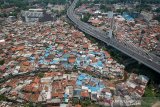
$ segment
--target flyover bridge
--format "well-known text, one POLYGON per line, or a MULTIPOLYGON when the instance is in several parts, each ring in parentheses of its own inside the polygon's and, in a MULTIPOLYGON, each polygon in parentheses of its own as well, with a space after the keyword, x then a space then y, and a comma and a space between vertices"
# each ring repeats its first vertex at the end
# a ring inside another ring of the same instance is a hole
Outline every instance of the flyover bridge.
POLYGON ((74 23, 76 27, 77 27, 82 31, 88 34, 93 37, 98 39, 98 40, 102 41, 107 44, 113 47, 127 55, 140 62, 159 73, 160 73, 160 58, 157 56, 151 53, 149 53, 140 48, 133 45, 134 44, 127 43, 123 41, 120 41, 115 38, 110 38, 106 33, 106 32, 98 30, 98 29, 84 22, 83 22, 77 18, 75 13, 74 12, 75 6, 76 8, 76 2, 77 4, 78 0, 74 0, 70 7, 68 8, 67 13, 68 18, 74 23))

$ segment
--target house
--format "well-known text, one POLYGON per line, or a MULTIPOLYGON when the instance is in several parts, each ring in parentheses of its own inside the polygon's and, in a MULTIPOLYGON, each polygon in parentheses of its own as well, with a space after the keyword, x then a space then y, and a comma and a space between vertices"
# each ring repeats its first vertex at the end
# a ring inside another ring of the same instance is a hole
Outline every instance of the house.
POLYGON ((92 92, 91 95, 91 100, 96 101, 98 100, 97 96, 97 92, 92 92))
POLYGON ((74 89, 73 92, 73 97, 75 98, 79 98, 80 100, 81 94, 81 89, 74 89))

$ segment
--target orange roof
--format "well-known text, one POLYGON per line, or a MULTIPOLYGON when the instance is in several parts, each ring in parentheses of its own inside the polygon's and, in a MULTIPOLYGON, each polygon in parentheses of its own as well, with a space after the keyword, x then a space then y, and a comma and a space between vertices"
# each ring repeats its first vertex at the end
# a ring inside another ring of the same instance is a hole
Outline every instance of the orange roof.
POLYGON ((28 101, 29 101, 29 100, 31 93, 24 93, 24 99, 28 101))
POLYGON ((94 24, 100 24, 102 22, 100 20, 96 19, 89 21, 94 24))
POLYGON ((61 85, 59 81, 54 82, 52 83, 52 87, 55 89, 57 89, 61 88, 61 85))
POLYGON ((23 87, 23 90, 28 91, 32 91, 32 85, 27 85, 23 87))
POLYGON ((53 98, 54 97, 58 97, 58 93, 52 93, 53 98))
POLYGON ((80 106, 82 105, 79 104, 75 105, 75 107, 82 107, 80 106))
POLYGON ((62 93, 58 93, 58 98, 63 98, 64 94, 62 93))
POLYGON ((4 54, 0 54, 1 57, 4 57, 6 55, 4 54))
POLYGON ((25 49, 24 48, 24 46, 18 46, 16 49, 17 51, 25 49))
POLYGON ((56 33, 57 32, 52 32, 52 35, 55 35, 56 33))
POLYGON ((32 83, 30 84, 32 88, 33 87, 37 84, 35 83, 32 83))
POLYGON ((87 66, 86 70, 89 71, 93 70, 90 68, 92 67, 87 66))
POLYGON ((82 97, 89 97, 89 95, 88 91, 82 91, 81 94, 82 97))
POLYGON ((88 48, 88 44, 84 44, 83 47, 84 48, 88 48))
POLYGON ((97 62, 97 59, 95 57, 91 57, 92 63, 97 62))
POLYGON ((72 33, 72 34, 77 37, 80 37, 84 34, 78 31, 75 32, 72 33))
POLYGON ((13 79, 13 80, 5 84, 12 87, 13 88, 17 87, 17 84, 18 80, 17 79, 13 79))
POLYGON ((76 84, 76 80, 69 80, 68 83, 68 85, 70 85, 74 86, 76 84))
POLYGON ((56 76, 56 73, 54 72, 46 72, 45 75, 45 77, 49 77, 56 76))
POLYGON ((66 80, 62 80, 62 86, 65 87, 68 83, 68 81, 66 80))
POLYGON ((21 57, 16 60, 21 61, 23 61, 27 59, 28 58, 22 57, 21 57))
POLYGON ((68 51, 69 50, 64 50, 64 53, 67 53, 68 51))
POLYGON ((70 62, 68 63, 74 63, 76 59, 77 58, 71 57, 73 58, 70 57, 68 61, 70 62))
POLYGON ((26 62, 28 61, 21 63, 25 66, 29 66, 30 64, 30 62, 26 62))
POLYGON ((30 99, 31 101, 36 102, 38 101, 39 94, 37 93, 35 94, 31 94, 30 99))
POLYGON ((64 45, 62 44, 60 44, 57 46, 64 47, 64 45))
POLYGON ((106 51, 105 50, 105 55, 109 57, 110 57, 110 54, 106 51))
POLYGON ((108 86, 111 87, 115 88, 115 84, 109 83, 108 86))
POLYGON ((44 90, 47 91, 48 91, 48 87, 46 85, 44 90))
POLYGON ((35 83, 39 83, 40 82, 40 78, 36 77, 34 80, 35 83))
POLYGON ((13 51, 15 51, 17 49, 14 47, 10 49, 13 51))
POLYGON ((19 94, 15 91, 14 91, 12 92, 11 93, 12 96, 17 96, 19 94))
POLYGON ((112 58, 108 58, 109 61, 113 61, 113 59, 112 58))
POLYGON ((42 89, 34 87, 33 86, 32 92, 33 92, 37 93, 41 91, 42 89))

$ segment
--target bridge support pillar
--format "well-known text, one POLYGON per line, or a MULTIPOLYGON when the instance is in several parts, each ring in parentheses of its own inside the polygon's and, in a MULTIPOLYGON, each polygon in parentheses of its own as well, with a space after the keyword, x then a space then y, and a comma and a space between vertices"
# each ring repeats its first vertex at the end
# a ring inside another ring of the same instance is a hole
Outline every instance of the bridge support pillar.
POLYGON ((113 37, 112 30, 109 30, 108 33, 109 38, 112 38, 113 37))

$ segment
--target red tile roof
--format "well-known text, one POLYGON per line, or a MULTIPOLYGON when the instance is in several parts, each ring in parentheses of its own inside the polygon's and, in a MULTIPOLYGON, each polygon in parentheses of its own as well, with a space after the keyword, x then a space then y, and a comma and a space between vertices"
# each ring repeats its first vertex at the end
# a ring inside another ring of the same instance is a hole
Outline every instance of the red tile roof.
POLYGON ((76 58, 69 58, 68 61, 70 63, 74 63, 76 60, 76 58))
POLYGON ((29 66, 30 64, 30 62, 26 62, 28 61, 21 63, 25 66, 29 66))
POLYGON ((76 107, 83 107, 79 104, 78 104, 76 105, 74 106, 76 107))
POLYGON ((85 91, 82 91, 81 94, 82 97, 89 97, 89 93, 86 89, 85 91))

